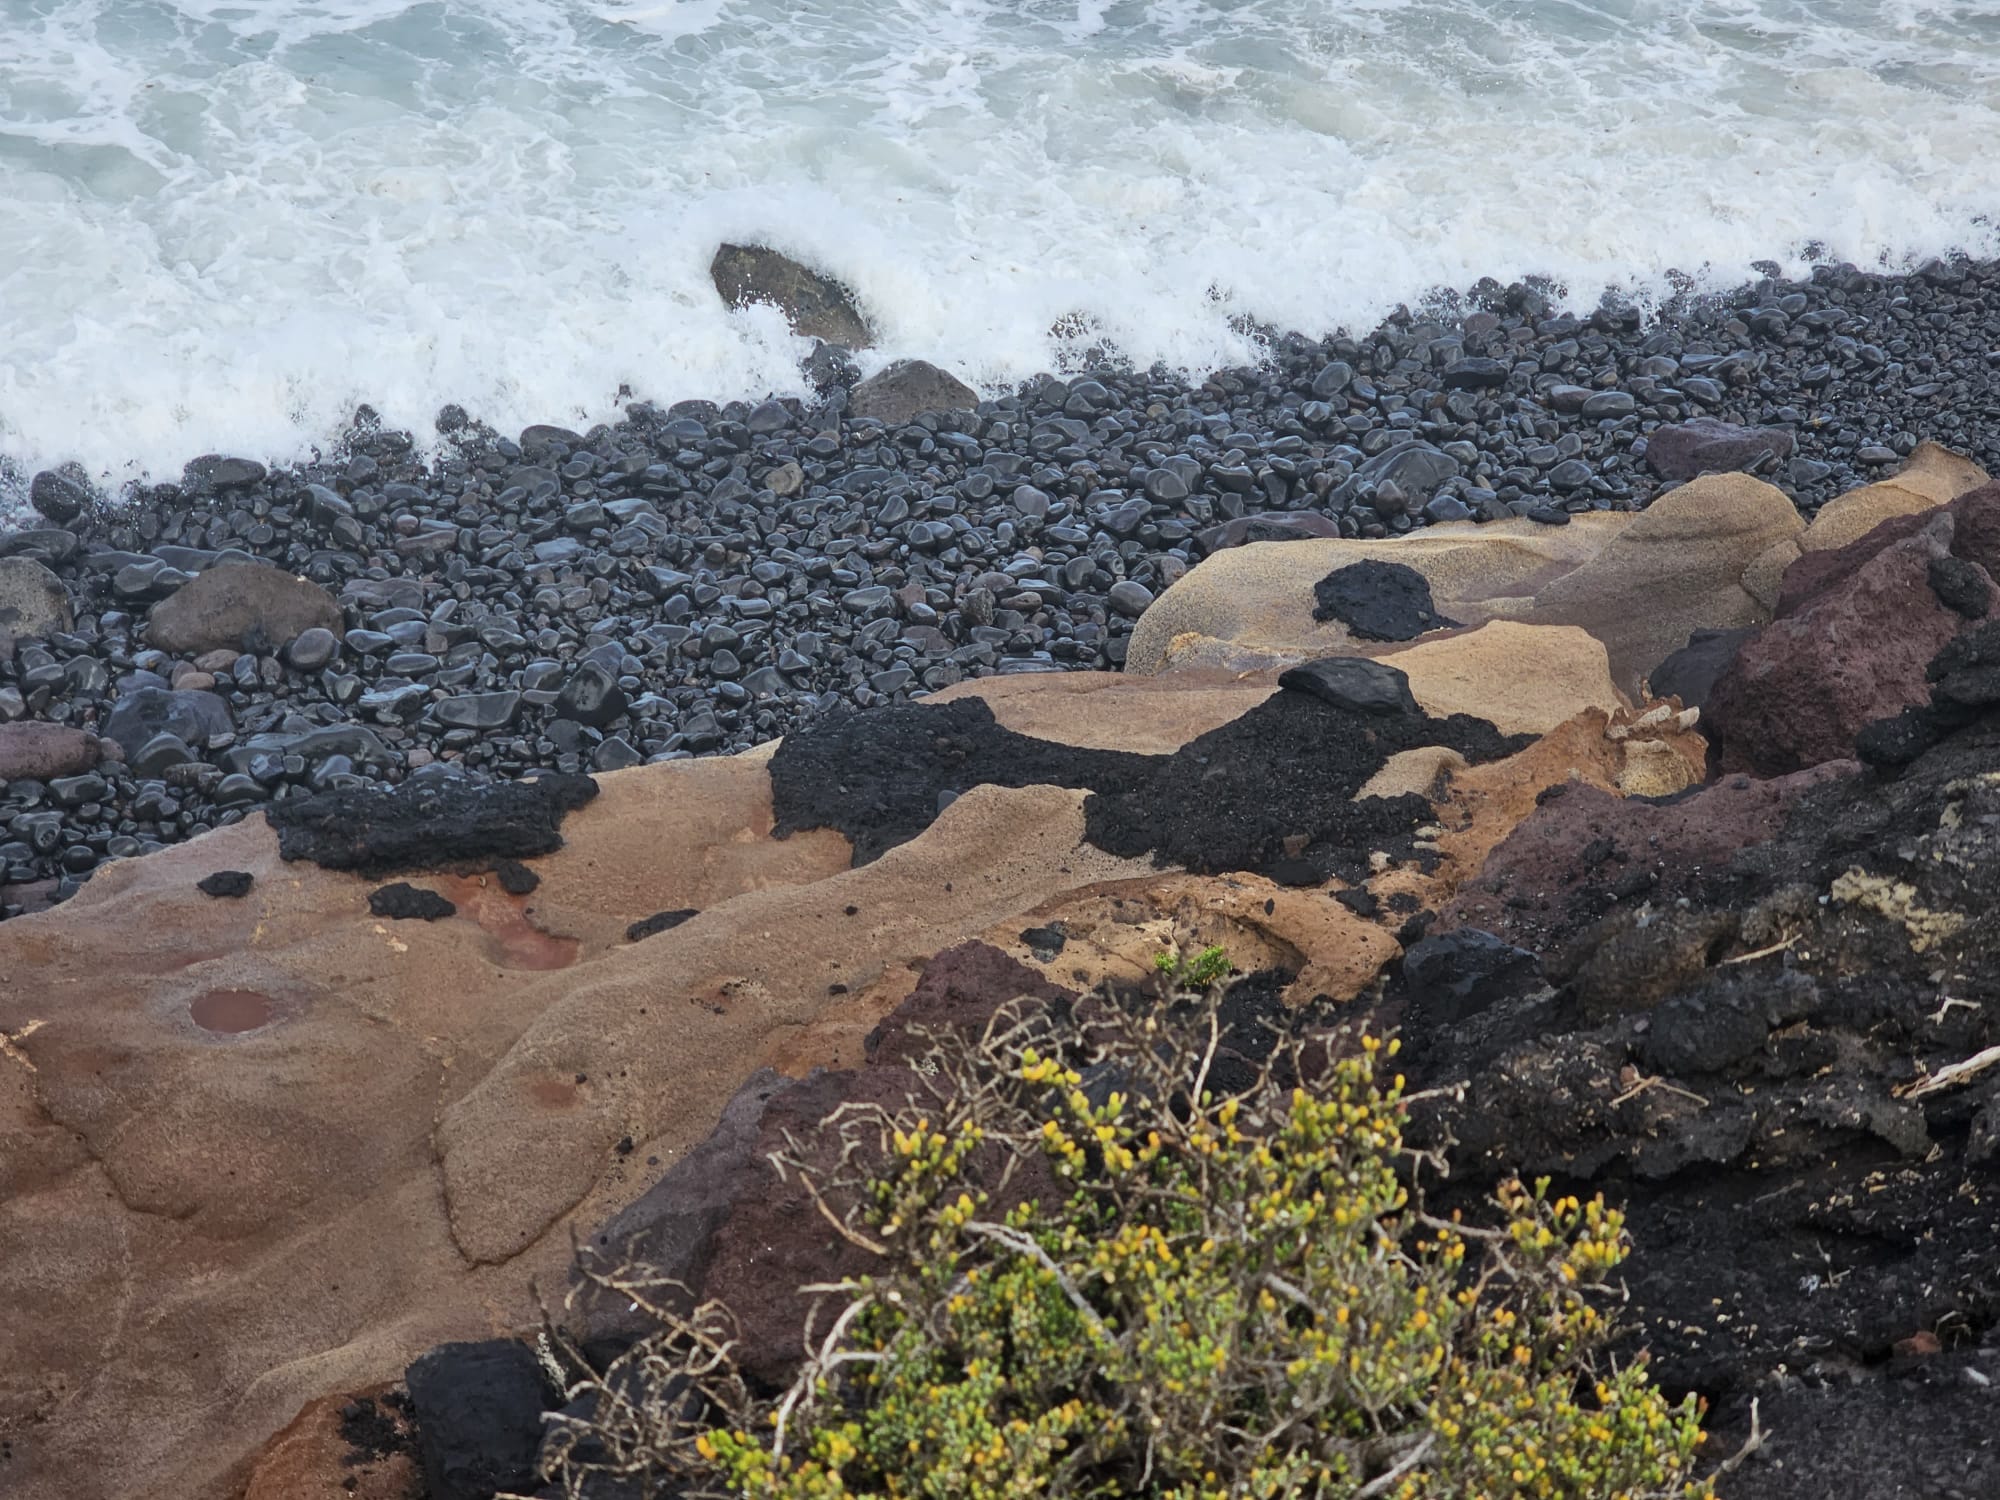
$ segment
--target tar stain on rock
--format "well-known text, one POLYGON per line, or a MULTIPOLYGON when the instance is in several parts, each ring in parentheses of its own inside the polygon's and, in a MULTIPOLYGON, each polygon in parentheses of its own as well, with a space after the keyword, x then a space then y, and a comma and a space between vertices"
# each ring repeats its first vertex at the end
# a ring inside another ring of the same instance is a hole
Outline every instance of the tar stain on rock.
POLYGON ((229 870, 215 872, 199 881, 196 888, 211 898, 240 898, 248 894, 253 884, 253 876, 248 872, 229 870))
POLYGON ((1532 736, 1504 736, 1488 722, 1463 715, 1434 719, 1419 712, 1383 714, 1336 706, 1288 674, 1279 692, 1231 722, 1188 743, 1138 786, 1093 795, 1086 804, 1086 838, 1100 849, 1131 858, 1147 853, 1200 874, 1253 871, 1293 885, 1322 882, 1335 873, 1359 879, 1373 851, 1407 851, 1417 829, 1435 816, 1431 802, 1416 794, 1355 800, 1356 794, 1393 754, 1421 746, 1448 745, 1474 764, 1511 754, 1531 742, 1532 736))
POLYGON ((550 775, 527 781, 489 784, 455 779, 413 780, 391 790, 353 788, 275 804, 265 814, 279 837, 280 854, 287 860, 306 859, 325 868, 380 874, 438 868, 464 861, 491 862, 549 854, 563 845, 558 827, 565 816, 597 795, 596 783, 583 775, 550 775))
POLYGON ((1455 627, 1457 623, 1436 612, 1427 578, 1407 565, 1370 559, 1337 568, 1314 584, 1316 622, 1338 621, 1356 635, 1371 640, 1404 641, 1429 631, 1455 627))
POLYGON ((452 902, 438 893, 402 882, 397 882, 379 888, 369 895, 370 912, 378 917, 400 920, 411 919, 434 921, 455 915, 457 908, 452 902))
POLYGON ((962 793, 984 783, 1013 789, 1042 784, 1117 793, 1144 785, 1163 757, 1080 748, 1021 735, 998 724, 985 701, 969 698, 938 706, 892 705, 866 712, 829 715, 784 738, 770 763, 776 836, 830 826, 854 844, 853 864, 860 867, 923 832, 938 815, 940 792, 962 793))
POLYGON ((630 924, 626 931, 627 942, 637 942, 676 927, 699 914, 697 909, 679 909, 659 912, 630 924))

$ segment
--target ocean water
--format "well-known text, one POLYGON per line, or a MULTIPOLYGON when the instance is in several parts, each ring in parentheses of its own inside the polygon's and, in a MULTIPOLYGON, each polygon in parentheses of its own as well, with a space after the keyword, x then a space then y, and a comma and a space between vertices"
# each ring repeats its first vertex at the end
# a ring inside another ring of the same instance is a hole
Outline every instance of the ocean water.
POLYGON ((2000 5, 1991 0, 640 0, 0 0, 0 455, 15 476, 71 458, 112 487, 216 449, 281 460, 328 441, 361 401, 422 434, 447 400, 507 431, 535 420, 584 424, 615 414, 623 390, 658 401, 798 391, 801 344, 769 310, 726 311, 706 276, 718 240, 762 240, 848 281, 883 338, 865 363, 923 355, 990 389, 1061 363, 1053 325, 1078 313, 1132 358, 1195 372, 1256 357, 1242 318, 1315 333, 1366 326, 1396 304, 1489 276, 1550 275, 1586 306, 1611 286, 1645 298, 1671 269, 1728 285, 1763 258, 1801 269, 1811 248, 1873 266, 1959 249, 1993 254, 2000 175, 2000 5))

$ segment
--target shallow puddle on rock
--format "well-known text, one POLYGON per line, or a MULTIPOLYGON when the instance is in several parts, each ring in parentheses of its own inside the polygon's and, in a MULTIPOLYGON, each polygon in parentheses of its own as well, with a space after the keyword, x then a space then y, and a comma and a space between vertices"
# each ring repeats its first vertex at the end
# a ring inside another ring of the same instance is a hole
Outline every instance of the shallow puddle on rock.
POLYGON ((498 967, 521 970, 554 970, 572 965, 579 957, 580 945, 577 939, 546 933, 531 920, 532 897, 512 897, 490 876, 446 877, 439 883, 445 895, 458 907, 460 916, 468 916, 486 933, 489 956, 498 967))
POLYGON ((190 1016, 196 1025, 213 1034, 234 1035, 254 1030, 270 1023, 275 1015, 275 1003, 267 996, 255 991, 242 989, 218 989, 203 992, 190 1003, 190 1016))

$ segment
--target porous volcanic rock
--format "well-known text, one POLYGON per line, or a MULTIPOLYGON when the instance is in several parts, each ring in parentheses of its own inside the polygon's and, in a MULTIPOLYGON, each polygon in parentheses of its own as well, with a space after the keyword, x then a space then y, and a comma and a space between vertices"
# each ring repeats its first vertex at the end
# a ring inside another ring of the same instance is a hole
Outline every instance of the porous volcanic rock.
MULTIPOLYGON (((1957 1065, 1985 1056, 2000 1032, 1989 1001, 2000 992, 2000 839, 2000 720, 1991 713, 1947 736, 1893 780, 1813 770, 1783 792, 1732 779, 1667 809, 1589 799, 1616 847, 1669 857, 1677 872, 1600 923, 1574 907, 1513 926, 1513 940, 1550 957, 1549 943, 1571 947, 1555 993, 1502 998, 1464 1023, 1405 1029, 1403 1059, 1417 1084, 1464 1079, 1464 1094, 1437 1095, 1417 1110, 1416 1138, 1447 1130, 1456 1140, 1453 1193, 1477 1194, 1499 1176, 1550 1174, 1564 1191, 1604 1191, 1625 1209, 1639 1252, 1623 1269, 1636 1329, 1666 1386, 1702 1393, 1724 1435, 1746 1428, 1750 1399, 1781 1387, 1797 1431, 1776 1434, 1764 1460, 1739 1474, 1744 1495, 1804 1495, 1789 1474, 1827 1478, 1814 1435, 1830 1423, 1882 1428, 1906 1403, 1897 1363, 1933 1350, 1966 1363, 2000 1300, 1990 1249, 2000 1218, 1976 1126, 1991 1097, 1990 1073, 1957 1065), (1661 819, 1714 815, 1717 801, 1758 802, 1763 837, 1686 841, 1661 819), (1593 1001, 1575 986, 1622 975, 1593 1001)), ((1985 1387, 1964 1378, 1934 1385, 1939 1433, 1977 1432, 1985 1387)), ((1943 1473, 1979 1473, 1984 1440, 1953 1451, 1943 1473)), ((1450 916, 1506 914, 1505 902, 1460 904, 1450 916)), ((1551 832, 1534 818, 1515 835, 1523 846, 1551 832)), ((1586 821, 1557 841, 1572 851, 1594 825, 1586 821)))
POLYGON ((157 648, 190 656, 221 649, 269 654, 282 650, 308 630, 324 629, 339 637, 345 630, 340 606, 326 590, 311 582, 266 565, 251 563, 223 563, 205 570, 152 607, 147 627, 148 640, 157 648))
POLYGON ((1519 947, 1543 953, 1562 947, 1580 930, 1615 910, 1665 906, 1701 888, 1737 851, 1776 836, 1792 804, 1807 790, 1857 772, 1852 762, 1835 762, 1769 781, 1736 774, 1663 803, 1623 798, 1599 786, 1553 781, 1532 812, 1520 820, 1440 911, 1437 932, 1466 927, 1488 931, 1519 947))
POLYGON ((734 308, 762 303, 777 306, 797 334, 853 349, 866 348, 875 341, 871 329, 854 304, 851 294, 838 282, 768 247, 723 243, 711 261, 710 276, 725 303, 734 308))

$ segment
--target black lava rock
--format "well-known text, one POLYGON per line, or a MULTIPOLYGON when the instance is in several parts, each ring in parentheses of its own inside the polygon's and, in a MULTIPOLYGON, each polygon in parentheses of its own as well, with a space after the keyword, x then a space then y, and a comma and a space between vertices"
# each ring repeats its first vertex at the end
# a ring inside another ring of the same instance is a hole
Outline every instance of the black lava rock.
POLYGON ((626 931, 627 942, 637 942, 676 927, 699 914, 697 909, 679 909, 659 912, 629 925, 626 931))
POLYGON ((1392 716, 1337 707, 1313 692, 1285 690, 1153 764, 1136 786, 1095 792, 1085 803, 1086 838, 1098 847, 1127 858, 1150 854, 1198 873, 1256 872, 1294 885, 1323 882, 1336 874, 1355 880, 1366 872, 1371 852, 1412 849, 1416 830, 1435 816, 1431 802, 1415 794, 1355 800, 1357 792, 1394 753, 1424 745, 1448 745, 1473 762, 1500 758, 1531 742, 1532 736, 1502 736, 1490 723, 1469 717, 1392 716))
POLYGON ((491 1500, 496 1491, 526 1491, 535 1481, 534 1466, 543 1431, 542 1415, 549 1397, 536 1356, 526 1345, 508 1339, 443 1345, 423 1354, 406 1369, 405 1381, 417 1423, 417 1448, 430 1500, 491 1500))
POLYGON ((524 896, 536 890, 540 883, 540 876, 534 871, 518 861, 511 859, 503 859, 495 863, 494 873, 503 890, 509 895, 524 896))
POLYGON ((1728 629, 1702 629, 1694 632, 1687 645, 1672 653, 1648 675, 1648 685, 1655 698, 1677 697, 1684 707, 1703 708, 1720 675, 1734 662, 1744 642, 1758 633, 1756 626, 1728 629))
POLYGON ((1398 668, 1368 658, 1352 657, 1321 657, 1285 671, 1278 680, 1281 689, 1310 694, 1337 709, 1364 715, 1420 716, 1422 712, 1409 687, 1407 675, 1398 668))
POLYGON ((1535 953, 1510 945, 1492 934, 1472 928, 1462 928, 1420 940, 1404 954, 1401 969, 1409 1004, 1430 1025, 1457 1025, 1500 1002, 1522 995, 1541 985, 1540 961, 1535 953))
POLYGON ((413 919, 435 921, 455 915, 457 908, 453 902, 436 892, 400 882, 383 886, 370 893, 369 907, 372 914, 379 917, 401 920, 413 919))
POLYGON ((197 882, 197 888, 204 894, 213 898, 241 898, 248 894, 253 884, 253 876, 247 872, 231 870, 216 871, 197 882))

